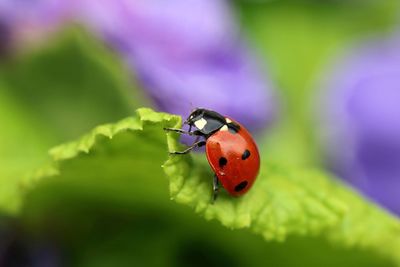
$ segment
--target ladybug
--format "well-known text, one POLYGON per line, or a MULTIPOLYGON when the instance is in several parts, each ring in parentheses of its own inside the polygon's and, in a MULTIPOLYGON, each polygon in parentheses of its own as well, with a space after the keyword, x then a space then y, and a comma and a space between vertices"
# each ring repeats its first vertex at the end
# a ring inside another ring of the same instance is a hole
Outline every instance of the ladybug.
POLYGON ((196 147, 206 146, 206 155, 209 163, 215 174, 213 181, 213 192, 212 203, 218 197, 219 181, 229 194, 233 196, 240 196, 247 192, 253 184, 258 174, 260 166, 260 159, 257 145, 250 134, 242 125, 230 118, 222 115, 214 111, 201 108, 196 108, 189 116, 184 123, 189 126, 189 130, 170 128, 164 128, 168 131, 172 131, 197 137, 196 141, 190 146, 182 151, 169 152, 172 154, 186 154, 196 147), (204 139, 199 141, 200 137, 204 139))

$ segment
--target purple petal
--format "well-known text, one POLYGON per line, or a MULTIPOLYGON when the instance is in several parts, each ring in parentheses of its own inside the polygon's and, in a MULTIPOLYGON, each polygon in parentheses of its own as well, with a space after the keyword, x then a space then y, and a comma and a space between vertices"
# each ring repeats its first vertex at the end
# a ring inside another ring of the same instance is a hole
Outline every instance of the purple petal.
POLYGON ((389 40, 373 41, 351 50, 347 57, 335 66, 336 70, 327 83, 329 89, 325 96, 324 104, 321 108, 325 111, 322 124, 324 133, 327 152, 331 165, 340 175, 368 196, 395 213, 400 214, 400 38, 392 38, 389 40))
POLYGON ((1 14, 0 16, 0 59, 6 56, 10 48, 11 38, 11 31, 9 26, 7 22, 1 18, 1 14))
POLYGON ((21 266, 44 267, 53 267, 62 266, 62 257, 60 247, 46 239, 32 239, 26 236, 26 233, 21 232, 17 225, 17 222, 4 217, 0 217, 0 266, 21 266))
POLYGON ((44 26, 55 23, 60 21, 67 16, 71 12, 72 8, 72 3, 75 1, 51 0, 0 0, 0 14, 2 18, 11 22, 15 25, 23 24, 26 26, 32 24, 40 24, 44 26))
POLYGON ((58 0, 0 0, 0 23, 2 27, 0 34, 0 42, 2 43, 3 49, 8 49, 15 43, 21 46, 29 45, 33 41, 39 41, 49 33, 59 28, 61 23, 71 18, 74 10, 75 0, 68 1, 58 0))
POLYGON ((138 77, 153 100, 161 110, 187 116, 194 107, 206 107, 232 117, 253 129, 262 128, 273 116, 274 104, 268 81, 263 79, 256 63, 239 37, 226 2, 219 0, 208 1, 202 0, 175 0, 166 2, 158 0, 134 1, 114 1, 100 6, 91 0, 86 0, 83 9, 82 18, 117 48, 136 71, 138 77))

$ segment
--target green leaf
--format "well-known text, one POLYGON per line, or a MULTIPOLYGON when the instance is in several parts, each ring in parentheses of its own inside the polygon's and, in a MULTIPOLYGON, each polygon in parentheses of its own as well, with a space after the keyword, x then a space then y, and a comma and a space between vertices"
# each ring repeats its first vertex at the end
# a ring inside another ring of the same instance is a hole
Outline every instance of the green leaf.
MULTIPOLYGON (((181 117, 164 113, 158 113, 146 108, 136 110, 136 116, 127 118, 117 123, 98 126, 88 134, 75 141, 54 148, 50 150, 51 162, 23 180, 21 186, 26 189, 36 186, 37 182, 45 177, 64 176, 68 176, 70 180, 79 177, 78 183, 82 184, 86 182, 89 184, 99 175, 97 171, 92 172, 93 168, 98 168, 107 169, 106 175, 109 179, 115 176, 120 177, 128 177, 131 171, 139 171, 136 175, 138 179, 130 179, 129 183, 135 183, 135 187, 143 186, 145 191, 151 190, 153 181, 156 185, 158 179, 141 181, 145 184, 140 184, 140 176, 149 171, 145 167, 148 165, 152 167, 152 171, 154 175, 162 176, 163 172, 161 166, 165 160, 167 148, 166 149, 167 140, 164 134, 163 127, 180 127, 181 117), (154 169, 154 162, 159 162, 158 168, 154 169), (79 180, 83 175, 87 181, 79 180), (106 165, 108 160, 112 160, 111 164, 106 165)), ((99 187, 102 181, 96 181, 99 187)), ((170 138, 169 142, 177 141, 170 138)), ((109 180, 104 182, 108 186, 109 180)), ((121 186, 117 182, 115 186, 121 186)), ((127 192, 131 192, 129 188, 127 192)))
POLYGON ((400 224, 399 220, 366 200, 342 184, 320 171, 289 167, 263 161, 260 174, 252 189, 244 197, 233 199, 225 194, 219 198, 215 205, 210 205, 210 185, 212 175, 202 161, 193 161, 190 156, 169 159, 164 166, 166 172, 170 179, 171 195, 177 202, 189 205, 208 219, 217 219, 224 225, 233 229, 248 228, 257 233, 262 235, 265 239, 282 241, 289 236, 293 235, 310 236, 322 236, 337 246, 362 248, 376 253, 393 260, 396 264, 400 266, 400 224))
MULTIPOLYGON (((297 251, 306 251, 310 245, 314 251, 337 251, 327 256, 331 263, 342 251, 352 251, 345 255, 362 266, 361 261, 372 266, 387 266, 390 261, 400 266, 400 258, 398 252, 400 248, 400 224, 398 220, 366 201, 346 187, 321 172, 310 170, 299 170, 263 161, 261 172, 253 188, 242 198, 232 198, 223 192, 213 206, 210 202, 211 192, 211 172, 202 155, 194 156, 171 156, 164 164, 164 170, 169 179, 170 196, 178 202, 188 205, 207 219, 215 219, 230 229, 248 229, 263 236, 267 240, 284 242, 293 255, 297 251), (312 240, 325 240, 331 243, 331 249, 321 241, 315 242, 312 240), (356 251, 365 251, 358 260, 356 251), (293 239, 296 235, 302 239, 293 239)), ((57 147, 50 152, 54 160, 51 165, 42 169, 35 175, 24 181, 23 185, 28 192, 25 202, 23 214, 29 224, 40 225, 46 229, 51 226, 58 225, 55 221, 59 220, 71 228, 69 223, 64 223, 69 210, 82 210, 82 216, 70 215, 78 220, 89 217, 90 211, 101 214, 108 209, 127 210, 138 209, 151 210, 155 207, 162 210, 150 214, 162 214, 180 226, 167 231, 189 231, 196 228, 199 223, 188 215, 167 201, 167 180, 163 178, 161 164, 167 157, 167 150, 178 150, 182 148, 178 141, 179 136, 174 133, 164 133, 163 127, 180 127, 181 121, 180 117, 162 113, 156 113, 149 109, 139 109, 135 117, 126 119, 115 124, 99 126, 90 133, 77 141, 57 147), (187 221, 180 225, 180 218, 184 215, 187 221), (97 203, 92 205, 83 203, 92 203, 96 199, 97 203)), ((218 243, 221 237, 233 252, 240 248, 238 255, 242 256, 253 251, 257 260, 265 254, 265 250, 273 251, 242 232, 232 232, 227 236, 217 234, 215 228, 210 229, 210 239, 218 243), (260 251, 253 247, 244 247, 242 241, 250 239, 249 246, 258 244, 260 251)), ((307 260, 299 255, 291 263, 307 260)), ((281 260, 278 255, 271 254, 270 260, 281 260)), ((59 230, 63 233, 75 231, 59 230)), ((281 253, 286 250, 283 246, 281 253)), ((245 262, 252 260, 247 258, 245 262)))

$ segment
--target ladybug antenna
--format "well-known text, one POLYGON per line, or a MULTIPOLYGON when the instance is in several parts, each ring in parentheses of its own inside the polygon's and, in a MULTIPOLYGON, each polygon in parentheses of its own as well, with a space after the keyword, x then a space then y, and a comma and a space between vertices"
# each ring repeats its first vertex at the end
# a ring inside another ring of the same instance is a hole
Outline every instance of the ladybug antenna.
MULTIPOLYGON (((188 123, 188 117, 183 123, 183 125, 187 125, 188 123)), ((189 102, 191 109, 193 106, 193 105, 191 101, 189 102)))
POLYGON ((191 113, 196 109, 191 101, 190 101, 189 105, 190 103, 190 107, 191 113))
MULTIPOLYGON (((191 100, 190 103, 189 101, 191 111, 190 114, 194 112, 193 111, 197 110, 196 109, 193 104, 191 100)), ((187 118, 183 123, 183 125, 187 125, 188 123, 188 119, 190 118, 187 118)))

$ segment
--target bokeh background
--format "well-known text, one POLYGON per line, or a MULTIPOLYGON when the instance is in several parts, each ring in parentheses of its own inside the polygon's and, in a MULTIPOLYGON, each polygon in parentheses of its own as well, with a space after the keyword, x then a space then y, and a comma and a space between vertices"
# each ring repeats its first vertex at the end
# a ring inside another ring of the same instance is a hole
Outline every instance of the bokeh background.
MULTIPOLYGON (((2 209, 0 223, 0 266, 268 266, 310 266, 323 264, 357 266, 389 266, 386 262, 359 251, 336 248, 318 239, 292 238, 284 244, 268 243, 244 231, 229 231, 215 222, 207 222, 190 211, 169 202, 167 191, 156 190, 134 196, 128 201, 118 199, 119 191, 115 189, 104 198, 103 191, 89 181, 82 187, 77 186, 79 180, 43 186, 27 197, 21 216, 14 216, 19 204, 12 195, 21 177, 47 162, 47 150, 55 145, 75 139, 99 124, 113 122, 132 115, 135 109, 143 106, 185 116, 195 107, 206 107, 235 118, 250 129, 257 139, 264 158, 289 165, 321 168, 331 172, 379 206, 396 216, 400 214, 400 2, 393 0, 309 0, 239 1, 206 0, 138 1, 118 0, 101 2, 92 0, 0 0, 0 200, 8 204, 2 209), (241 251, 236 244, 247 244, 253 249, 241 251), (56 210, 57 216, 47 216, 56 210)), ((168 187, 162 183, 149 182, 149 187, 168 187)))

